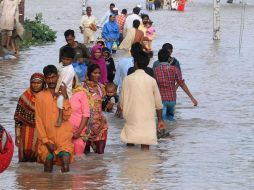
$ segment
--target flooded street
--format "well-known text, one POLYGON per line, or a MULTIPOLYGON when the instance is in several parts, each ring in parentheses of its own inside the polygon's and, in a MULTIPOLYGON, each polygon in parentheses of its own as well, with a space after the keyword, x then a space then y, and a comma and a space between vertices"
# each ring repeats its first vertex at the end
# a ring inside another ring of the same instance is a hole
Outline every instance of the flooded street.
MULTIPOLYGON (((140 189, 163 189, 180 190, 184 189, 203 190, 213 190, 254 189, 254 67, 253 63, 254 39, 254 2, 249 0, 246 9, 245 24, 241 54, 238 53, 241 15, 241 6, 238 1, 231 5, 222 2, 221 11, 221 42, 212 41, 212 0, 193 0, 187 5, 185 13, 164 10, 149 12, 150 17, 153 21, 157 32, 157 38, 153 44, 156 54, 164 42, 171 42, 174 46, 173 56, 180 60, 184 79, 193 95, 199 102, 198 107, 192 107, 191 101, 182 90, 178 90, 178 99, 176 109, 176 122, 169 125, 171 133, 170 138, 160 140, 158 146, 153 146, 149 152, 140 152, 140 147, 128 148, 120 140, 120 133, 124 120, 114 118, 113 114, 108 114, 109 132, 105 155, 90 154, 81 158, 71 165, 71 172, 67 174, 61 174, 59 167, 55 167, 53 174, 44 174, 43 166, 36 163, 18 163, 17 148, 15 152, 11 165, 0 177, 0 189, 117 189, 121 190, 140 189)), ((28 86, 31 74, 35 72, 41 72, 44 66, 50 64, 58 65, 58 53, 60 47, 66 43, 63 34, 66 29, 75 29, 78 41, 83 40, 78 28, 81 15, 81 0, 56 0, 52 1, 26 0, 26 16, 33 19, 36 13, 42 12, 45 22, 58 32, 56 42, 48 45, 35 47, 21 53, 20 60, 11 63, 7 62, 0 63, 0 122, 14 136, 14 124, 13 117, 18 98, 28 86)), ((99 19, 104 14, 111 1, 107 0, 88 1, 93 8, 93 12, 99 19)), ((141 1, 131 0, 119 0, 114 2, 119 9, 126 8, 131 12, 132 8, 141 1)), ((116 63, 119 55, 115 55, 116 63)))

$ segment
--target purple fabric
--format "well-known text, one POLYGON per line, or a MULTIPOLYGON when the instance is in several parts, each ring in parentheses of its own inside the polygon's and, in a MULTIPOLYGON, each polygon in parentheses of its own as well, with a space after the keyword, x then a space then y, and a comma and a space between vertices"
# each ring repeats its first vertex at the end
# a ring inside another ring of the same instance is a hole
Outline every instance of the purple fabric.
POLYGON ((91 62, 92 64, 96 64, 99 65, 101 72, 101 74, 100 83, 104 84, 108 82, 107 77, 107 69, 105 60, 102 54, 101 57, 97 59, 95 57, 95 52, 99 49, 102 53, 102 47, 100 45, 96 45, 94 46, 93 47, 91 51, 91 62))

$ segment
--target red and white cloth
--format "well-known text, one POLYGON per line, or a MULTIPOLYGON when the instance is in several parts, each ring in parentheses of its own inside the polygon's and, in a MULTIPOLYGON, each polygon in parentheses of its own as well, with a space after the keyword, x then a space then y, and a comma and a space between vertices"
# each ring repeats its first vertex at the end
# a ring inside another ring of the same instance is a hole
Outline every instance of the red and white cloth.
POLYGON ((11 161, 13 156, 14 148, 14 144, 11 136, 0 124, 0 173, 1 173, 7 169, 10 164, 11 161))

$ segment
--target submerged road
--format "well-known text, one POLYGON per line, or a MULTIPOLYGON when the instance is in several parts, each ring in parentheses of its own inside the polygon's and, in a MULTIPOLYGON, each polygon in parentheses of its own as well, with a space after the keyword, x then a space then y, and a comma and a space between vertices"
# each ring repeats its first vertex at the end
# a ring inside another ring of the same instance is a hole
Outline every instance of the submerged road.
MULTIPOLYGON (((92 154, 83 157, 71 165, 71 173, 61 175, 60 168, 55 167, 53 174, 43 174, 43 166, 36 163, 18 163, 17 149, 10 168, 0 176, 0 189, 133 189, 170 189, 174 190, 191 189, 195 190, 204 189, 230 189, 254 189, 254 81, 253 51, 254 47, 254 5, 250 3, 246 8, 245 25, 241 55, 238 54, 238 45, 240 24, 241 7, 236 4, 231 5, 224 3, 221 7, 221 28, 222 34, 220 42, 212 42, 212 2, 208 0, 195 0, 188 4, 184 13, 162 10, 149 13, 157 32, 157 38, 154 43, 155 55, 164 42, 171 42, 174 46, 174 56, 180 61, 185 81, 193 94, 199 102, 199 107, 193 108, 189 100, 182 90, 178 90, 178 99, 176 109, 176 115, 177 121, 173 124, 169 124, 171 134, 170 138, 162 140, 148 152, 141 152, 139 147, 127 148, 120 140, 119 136, 124 120, 117 119, 111 114, 107 114, 109 125, 109 138, 104 156, 92 154)), ((82 41, 82 35, 78 33, 78 27, 81 16, 81 0, 56 0, 52 1, 26 0, 27 16, 31 18, 38 12, 42 12, 46 23, 58 32, 56 42, 48 45, 34 47, 21 53, 20 59, 16 62, 8 63, 9 62, 0 63, 0 121, 14 137, 14 127, 13 116, 18 98, 24 90, 28 87, 31 74, 42 70, 46 64, 58 64, 58 50, 64 43, 63 33, 66 29, 73 28, 77 33, 77 39, 82 41)), ((93 8, 95 14, 99 19, 104 14, 111 1, 96 0, 88 2, 93 8)), ((117 0, 116 5, 119 9, 126 8, 130 11, 139 1, 131 1, 117 0)), ((115 56, 116 63, 119 55, 115 56)))

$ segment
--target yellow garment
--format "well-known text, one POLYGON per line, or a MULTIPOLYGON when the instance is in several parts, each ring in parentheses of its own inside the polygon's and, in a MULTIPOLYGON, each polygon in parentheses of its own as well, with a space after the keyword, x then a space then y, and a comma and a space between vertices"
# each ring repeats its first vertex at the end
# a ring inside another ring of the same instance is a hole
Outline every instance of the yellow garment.
POLYGON ((121 140, 126 143, 142 144, 149 145, 153 145, 157 144, 157 137, 156 114, 156 110, 162 109, 162 102, 159 90, 156 81, 142 70, 138 69, 132 74, 124 78, 121 96, 121 106, 123 110, 123 116, 125 120, 124 128, 121 133, 121 140))
POLYGON ((94 101, 92 97, 91 93, 88 93, 90 92, 79 83, 77 75, 75 75, 75 83, 73 87, 72 92, 74 94, 77 92, 83 91, 86 95, 88 99, 89 107, 91 109, 93 109, 94 105, 94 101))
POLYGON ((95 31, 91 30, 90 25, 92 24, 96 26, 97 24, 97 18, 93 15, 89 16, 87 15, 83 15, 80 22, 80 27, 82 27, 83 31, 84 39, 85 43, 89 43, 90 41, 94 41, 96 40, 94 35, 95 33, 95 31))
MULTIPOLYGON (((38 162, 44 163, 49 153, 47 148, 45 144, 49 142, 55 144, 57 148, 54 152, 55 155, 59 154, 62 151, 70 153, 71 158, 70 161, 73 161, 73 155, 74 147, 72 143, 72 135, 73 137, 72 127, 68 120, 72 112, 71 107, 69 100, 64 99, 63 116, 63 121, 61 127, 56 127, 55 124, 58 117, 57 98, 52 96, 51 92, 47 89, 42 91, 37 95, 35 103, 35 114, 36 126, 38 133, 38 162)), ((57 164, 61 164, 56 156, 55 156, 57 164)))
POLYGON ((135 39, 136 31, 136 29, 134 28, 130 28, 132 29, 128 29, 127 32, 126 36, 120 45, 119 48, 120 49, 130 50, 131 46, 133 43, 135 39))
POLYGON ((147 28, 142 24, 141 23, 138 29, 142 31, 144 33, 144 37, 146 37, 146 34, 147 28))

